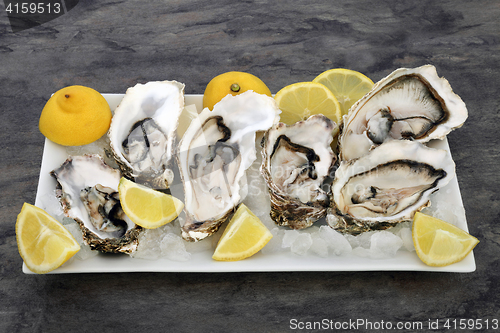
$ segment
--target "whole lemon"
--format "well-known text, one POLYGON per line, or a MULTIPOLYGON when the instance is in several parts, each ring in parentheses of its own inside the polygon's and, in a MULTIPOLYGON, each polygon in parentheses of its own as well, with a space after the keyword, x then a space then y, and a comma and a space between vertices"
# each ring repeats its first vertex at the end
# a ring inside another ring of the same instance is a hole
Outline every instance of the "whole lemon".
POLYGON ((219 75, 215 77, 208 83, 203 96, 203 108, 208 107, 211 111, 216 103, 229 94, 237 95, 249 90, 253 90, 254 92, 267 95, 272 97, 270 90, 262 80, 251 74, 245 72, 231 71, 219 75))
POLYGON ((106 100, 100 93, 93 89, 85 86, 74 85, 63 88, 54 93, 48 101, 42 111, 39 122, 39 130, 47 138, 56 143, 67 146, 75 146, 88 144, 102 137, 109 130, 112 114, 110 108, 106 100))

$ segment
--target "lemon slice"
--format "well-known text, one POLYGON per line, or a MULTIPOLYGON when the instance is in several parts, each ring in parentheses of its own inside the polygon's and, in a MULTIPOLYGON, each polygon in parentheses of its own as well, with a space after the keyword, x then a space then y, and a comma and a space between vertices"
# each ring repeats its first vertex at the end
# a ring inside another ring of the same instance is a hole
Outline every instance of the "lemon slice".
POLYGON ((304 120, 315 114, 322 114, 340 125, 341 117, 341 111, 339 103, 333 93, 323 84, 311 82, 300 82, 289 85, 281 89, 275 96, 275 100, 282 112, 280 116, 280 121, 286 124, 291 125, 299 121, 304 120))
POLYGON ((51 216, 42 209, 25 202, 17 219, 16 226, 15 226, 17 243, 19 252, 26 265, 31 271, 41 274, 49 272, 59 267, 80 250, 79 244, 67 229, 51 216))
POLYGON ((374 84, 373 81, 361 73, 348 69, 338 68, 325 71, 316 77, 313 81, 324 85, 329 88, 338 100, 343 115, 347 114, 350 107, 368 92, 370 91, 374 84))
POLYGON ((457 227, 434 217, 418 212, 414 216, 412 235, 417 255, 424 263, 430 266, 446 266, 460 261, 466 257, 478 243, 479 240, 457 227))
POLYGON ((227 226, 219 241, 212 258, 221 261, 235 261, 244 259, 253 255, 263 248, 269 241, 273 237, 271 233, 263 223, 243 204, 241 204, 227 226))
POLYGON ((122 176, 118 188, 121 206, 126 215, 135 223, 147 229, 154 229, 173 221, 179 215, 185 205, 178 199, 172 196, 133 182, 123 177, 122 176))

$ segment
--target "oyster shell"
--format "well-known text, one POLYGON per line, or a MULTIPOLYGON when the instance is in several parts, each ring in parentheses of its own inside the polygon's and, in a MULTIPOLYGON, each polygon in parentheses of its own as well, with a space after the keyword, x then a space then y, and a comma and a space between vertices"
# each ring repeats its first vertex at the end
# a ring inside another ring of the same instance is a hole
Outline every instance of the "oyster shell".
POLYGON ((348 160, 359 157, 365 154, 373 147, 379 145, 389 139, 410 139, 421 142, 427 142, 433 139, 442 139, 452 130, 463 125, 467 117, 467 109, 460 97, 453 92, 447 80, 438 77, 435 67, 430 64, 412 69, 402 68, 395 71, 375 84, 373 89, 351 107, 348 115, 344 117, 344 126, 340 139, 340 160, 348 160))
POLYGON ((262 140, 262 157, 261 172, 267 184, 271 201, 271 217, 279 226, 288 226, 294 229, 302 229, 310 226, 316 221, 326 215, 326 211, 329 204, 329 195, 322 187, 336 161, 336 157, 330 146, 333 139, 332 133, 338 128, 335 123, 323 115, 313 115, 306 120, 298 122, 290 126, 280 123, 267 131, 262 140))
POLYGON ((70 156, 60 167, 52 171, 51 175, 57 180, 60 190, 58 195, 65 215, 75 220, 82 230, 84 240, 92 249, 104 252, 120 252, 129 253, 134 252, 138 244, 137 238, 142 228, 131 221, 122 211, 117 190, 121 176, 119 170, 109 167, 99 155, 70 156))
POLYGON ((429 148, 418 142, 406 140, 391 140, 380 145, 358 159, 347 161, 342 161, 336 172, 332 187, 333 202, 327 218, 329 225, 340 232, 357 233, 370 230, 383 229, 393 226, 400 222, 411 220, 415 212, 421 210, 429 204, 429 196, 441 187, 447 184, 455 175, 455 165, 449 152, 441 149, 429 148))
POLYGON ((112 152, 124 175, 130 178, 135 178, 137 182, 144 183, 156 188, 168 188, 174 177, 171 167, 171 162, 174 151, 174 143, 179 118, 184 106, 184 84, 174 81, 154 81, 143 84, 138 84, 128 89, 123 99, 115 110, 108 133, 112 152))
POLYGON ((177 157, 182 181, 184 186, 186 219, 182 229, 182 235, 185 240, 197 241, 209 236, 218 230, 220 226, 229 216, 246 195, 248 191, 246 181, 245 171, 256 158, 255 140, 256 132, 268 129, 278 121, 279 110, 273 98, 250 91, 234 96, 228 95, 215 105, 212 112, 207 107, 191 123, 180 142, 177 157))

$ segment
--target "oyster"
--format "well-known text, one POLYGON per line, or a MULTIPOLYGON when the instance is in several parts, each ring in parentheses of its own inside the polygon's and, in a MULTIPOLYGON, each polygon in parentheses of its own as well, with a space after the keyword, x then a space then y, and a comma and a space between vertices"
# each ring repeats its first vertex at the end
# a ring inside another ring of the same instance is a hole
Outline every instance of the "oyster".
POLYGON ((193 119, 180 142, 177 157, 182 181, 184 186, 186 219, 182 229, 182 235, 185 240, 197 241, 209 236, 218 230, 220 226, 230 215, 245 196, 248 191, 246 181, 245 171, 256 158, 255 139, 257 131, 267 130, 279 120, 279 110, 273 98, 250 91, 234 96, 228 95, 215 105, 212 112, 207 107, 201 112, 198 118, 193 119))
POLYGON ((111 149, 116 160, 125 176, 129 178, 135 178, 137 182, 144 183, 156 188, 168 188, 174 177, 171 167, 171 162, 174 151, 174 143, 179 118, 184 106, 184 84, 174 81, 157 81, 144 84, 138 84, 128 89, 123 99, 115 110, 108 133, 111 149))
POLYGON ((369 230, 380 229, 385 229, 400 222, 411 220, 415 212, 421 210, 429 204, 429 196, 441 187, 447 184, 455 175, 455 165, 449 152, 441 149, 429 148, 418 142, 406 140, 392 140, 384 143, 358 159, 347 161, 342 161, 336 172, 332 187, 333 202, 331 210, 328 215, 327 220, 331 227, 342 232, 357 233, 369 230))
POLYGON ((119 170, 109 167, 99 155, 70 156, 60 167, 52 171, 51 175, 56 179, 60 188, 58 196, 66 216, 74 219, 82 229, 84 241, 93 249, 103 252, 119 252, 130 253, 134 251, 138 244, 137 238, 142 228, 131 221, 124 213, 121 207, 117 190, 121 176, 119 170))
POLYGON ((262 159, 261 172, 267 184, 271 201, 271 217, 279 226, 288 226, 294 229, 302 229, 310 226, 316 221, 326 215, 326 211, 329 204, 329 195, 322 187, 336 161, 336 157, 332 151, 330 145, 333 139, 332 133, 337 129, 337 125, 332 121, 323 115, 313 115, 306 120, 298 122, 290 126, 280 123, 267 131, 262 140, 262 159))
POLYGON ((340 160, 348 160, 359 157, 367 153, 371 148, 380 144, 389 139, 410 139, 421 142, 427 142, 432 139, 442 139, 452 130, 463 125, 467 117, 467 109, 460 97, 453 92, 447 80, 438 77, 435 67, 431 65, 427 65, 412 69, 400 68, 375 84, 371 91, 352 106, 347 116, 344 117, 344 126, 340 139, 340 160))

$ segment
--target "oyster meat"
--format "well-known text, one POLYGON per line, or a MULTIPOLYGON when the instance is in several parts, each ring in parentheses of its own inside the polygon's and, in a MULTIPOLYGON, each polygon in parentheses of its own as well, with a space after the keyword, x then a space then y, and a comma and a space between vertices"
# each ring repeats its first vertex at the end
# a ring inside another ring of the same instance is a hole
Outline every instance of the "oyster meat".
POLYGON ((332 151, 330 145, 333 139, 332 133, 337 129, 337 125, 332 121, 323 115, 313 115, 306 120, 298 122, 290 126, 280 123, 268 130, 262 140, 262 159, 261 171, 268 187, 271 203, 271 217, 279 226, 288 226, 294 229, 302 229, 310 226, 316 221, 326 215, 326 211, 329 204, 329 193, 323 189, 324 183, 336 161, 336 157, 332 151))
POLYGON ((128 89, 123 99, 115 110, 108 133, 112 152, 123 173, 129 178, 134 178, 137 182, 147 184, 153 187, 162 189, 167 188, 172 181, 174 176, 171 166, 171 162, 174 151, 174 143, 179 118, 184 106, 184 84, 174 81, 155 81, 144 84, 138 84, 128 89))
POLYGON ((372 148, 390 139, 409 139, 421 142, 427 142, 433 139, 442 139, 452 130, 463 125, 467 117, 467 109, 460 97, 454 93, 446 79, 438 77, 435 67, 430 64, 412 69, 402 68, 395 71, 375 84, 371 91, 352 106, 348 114, 344 119, 344 126, 339 142, 341 160, 348 160, 359 157, 365 154, 372 148))
POLYGON ((400 222, 412 220, 414 213, 429 205, 429 195, 448 183, 455 175, 455 165, 449 152, 441 149, 435 149, 427 147, 419 142, 406 140, 392 140, 383 143, 360 158, 348 161, 342 161, 336 172, 332 186, 333 204, 327 218, 329 225, 336 230, 355 234, 364 231, 387 228, 395 225, 400 222))
POLYGON ((120 252, 129 253, 134 252, 138 244, 137 238, 142 228, 131 221, 124 213, 121 207, 117 190, 121 175, 119 170, 109 167, 99 155, 70 156, 59 168, 52 171, 51 175, 57 180, 59 188, 58 196, 65 215, 75 220, 81 228, 85 242, 93 249, 103 252, 111 252, 116 253, 120 252))
POLYGON ((256 158, 255 140, 256 132, 266 130, 275 124, 279 118, 279 110, 273 98, 250 91, 234 96, 228 95, 215 105, 212 112, 206 107, 191 123, 180 142, 177 157, 182 181, 184 186, 186 219, 182 228, 182 235, 185 240, 197 241, 209 236, 218 230, 220 226, 230 215, 245 196, 248 191, 246 181, 245 171, 256 158))

